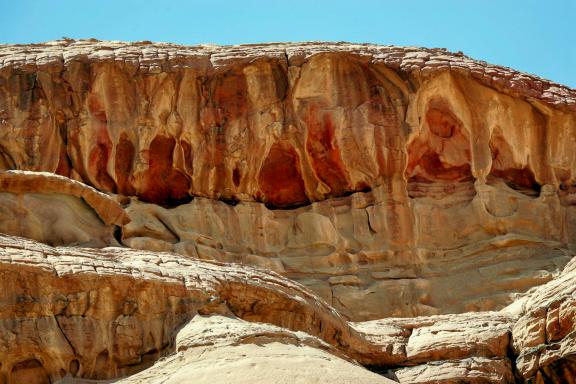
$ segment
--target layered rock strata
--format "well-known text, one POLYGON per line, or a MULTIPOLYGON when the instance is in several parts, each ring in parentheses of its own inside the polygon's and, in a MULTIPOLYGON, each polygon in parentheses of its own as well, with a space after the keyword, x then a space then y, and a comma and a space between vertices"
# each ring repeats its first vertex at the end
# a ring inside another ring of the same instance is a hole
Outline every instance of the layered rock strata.
POLYGON ((61 381, 71 383, 115 378, 140 372, 121 381, 129 383, 154 382, 157 377, 172 383, 185 382, 196 375, 199 382, 206 382, 211 378, 228 383, 226 377, 239 374, 238 382, 269 382, 269 376, 260 376, 261 372, 269 371, 272 377, 320 382, 322 377, 331 377, 338 383, 366 382, 435 383, 511 383, 528 381, 561 383, 570 381, 574 372, 574 294, 576 290, 576 261, 571 261, 560 276, 525 296, 514 305, 500 312, 484 312, 413 318, 393 318, 349 324, 339 313, 303 287, 272 272, 244 266, 197 260, 175 254, 131 250, 115 247, 101 249, 52 247, 21 238, 2 235, 0 241, 1 300, 4 304, 0 312, 0 382, 8 383, 61 381), (299 363, 303 368, 286 377, 299 363))
POLYGON ((0 330, 4 333, 1 360, 6 370, 33 351, 36 360, 45 362, 46 369, 53 374, 67 370, 70 365, 79 365, 85 375, 106 378, 120 376, 131 372, 148 359, 158 358, 169 345, 172 333, 196 314, 234 314, 246 320, 272 323, 290 329, 305 331, 349 351, 351 355, 368 356, 367 345, 359 334, 332 308, 300 286, 271 272, 244 267, 190 259, 173 254, 144 252, 112 247, 101 249, 69 247, 55 248, 22 239, 2 235, 2 302, 7 303, 1 309, 4 323, 0 330))
POLYGON ((517 354, 516 365, 521 377, 526 380, 535 377, 535 383, 561 382, 573 383, 576 377, 576 334, 575 330, 576 298, 576 260, 573 259, 560 276, 545 285, 538 287, 528 296, 517 304, 521 309, 521 316, 514 326, 513 331, 513 352, 517 354))
MULTIPOLYGON (((115 236, 130 247, 177 252, 225 261, 239 261, 272 269, 310 287, 352 320, 498 309, 510 303, 512 294, 546 282, 567 262, 575 245, 576 161, 576 96, 573 90, 542 79, 438 49, 323 43, 185 47, 169 44, 80 41, 60 41, 43 44, 0 46, 0 168, 55 172, 119 196, 132 220, 115 236)), ((59 234, 37 235, 11 229, 8 233, 25 235, 54 244, 87 243, 83 235, 68 239, 59 234)), ((15 206, 12 196, 5 204, 15 206)))
POLYGON ((65 40, 33 45, 0 45, 0 234, 0 384, 121 382, 132 383, 236 382, 435 383, 571 383, 576 375, 574 330, 576 221, 576 91, 539 78, 438 49, 328 43, 270 44, 223 47, 65 40))
POLYGON ((129 217, 121 206, 109 196, 82 183, 52 173, 23 171, 0 171, 0 233, 23 236, 53 245, 65 245, 104 246, 111 244, 118 244, 114 236, 118 234, 121 226, 129 222, 129 217))

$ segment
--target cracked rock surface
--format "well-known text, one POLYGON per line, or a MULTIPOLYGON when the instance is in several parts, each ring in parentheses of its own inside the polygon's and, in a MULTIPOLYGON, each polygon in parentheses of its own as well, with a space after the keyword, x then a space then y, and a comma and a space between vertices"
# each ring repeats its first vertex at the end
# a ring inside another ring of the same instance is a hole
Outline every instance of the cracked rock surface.
POLYGON ((198 260, 174 254, 132 250, 124 248, 55 248, 29 240, 2 235, 0 239, 0 269, 3 283, 0 335, 1 376, 8 384, 29 377, 75 382, 130 376, 121 382, 144 382, 168 375, 172 383, 182 382, 195 373, 201 383, 213 378, 222 382, 238 368, 238 382, 248 382, 264 372, 289 380, 288 372, 302 365, 293 379, 320 383, 323 377, 332 377, 337 382, 364 382, 439 383, 470 382, 513 383, 536 378, 537 382, 564 382, 572 377, 574 347, 573 296, 576 289, 576 264, 573 260, 557 278, 526 295, 518 308, 511 307, 498 312, 483 312, 412 318, 393 318, 349 324, 339 313, 303 287, 275 273, 240 265, 198 260))
POLYGON ((572 89, 507 68, 495 66, 440 49, 330 43, 286 43, 222 47, 65 40, 41 44, 0 46, 0 169, 56 173, 116 196, 131 221, 110 222, 108 214, 100 215, 105 227, 76 196, 57 196, 49 208, 41 181, 26 196, 9 189, 0 196, 4 216, 21 218, 2 225, 2 232, 33 238, 54 245, 125 245, 130 247, 254 265, 276 271, 309 287, 351 320, 371 320, 389 316, 416 316, 500 309, 512 302, 512 295, 548 281, 567 263, 575 247, 576 161, 576 93, 572 89), (68 231, 59 230, 66 223, 81 223, 68 231), (66 219, 58 219, 59 212, 69 212, 66 219))
POLYGON ((0 383, 272 383, 572 383, 576 374, 575 314, 576 264, 576 91, 540 78, 439 49, 332 43, 279 43, 232 46, 180 46, 166 43, 63 40, 38 44, 0 46, 0 383))

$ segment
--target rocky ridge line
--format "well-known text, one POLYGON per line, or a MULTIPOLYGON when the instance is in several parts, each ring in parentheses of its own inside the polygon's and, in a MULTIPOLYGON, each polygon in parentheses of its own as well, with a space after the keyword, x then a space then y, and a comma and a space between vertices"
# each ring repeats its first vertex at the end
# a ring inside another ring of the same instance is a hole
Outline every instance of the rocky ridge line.
POLYGON ((442 48, 405 47, 364 44, 324 42, 249 44, 229 46, 206 44, 194 46, 184 46, 170 43, 103 41, 94 39, 80 40, 67 39, 34 44, 0 44, 0 68, 5 67, 36 69, 43 67, 56 69, 73 61, 127 61, 138 65, 138 70, 154 73, 170 71, 170 68, 186 68, 188 59, 206 58, 205 66, 214 70, 231 62, 247 62, 264 57, 286 58, 290 65, 297 65, 314 54, 330 52, 341 52, 371 57, 374 62, 380 61, 393 68, 425 77, 433 72, 448 70, 471 76, 486 85, 507 93, 541 100, 556 107, 576 111, 576 90, 563 85, 509 68, 473 59, 460 52, 454 53, 442 48))

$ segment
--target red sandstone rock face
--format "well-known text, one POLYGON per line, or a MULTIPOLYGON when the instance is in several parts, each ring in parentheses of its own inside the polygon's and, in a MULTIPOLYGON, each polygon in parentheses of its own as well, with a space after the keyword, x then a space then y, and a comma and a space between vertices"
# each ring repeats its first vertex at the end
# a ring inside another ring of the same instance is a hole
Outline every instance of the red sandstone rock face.
MULTIPOLYGON (((133 221, 116 230, 116 238, 130 247, 177 252, 198 257, 260 265, 301 281, 353 320, 499 309, 511 302, 510 295, 549 280, 567 261, 576 241, 575 189, 573 183, 576 156, 571 144, 576 138, 573 91, 539 79, 440 50, 336 44, 286 44, 228 47, 83 42, 58 42, 30 47, 4 46, 0 51, 1 168, 53 171, 119 195, 133 221), (464 284, 465 290, 449 289, 464 284), (496 282, 493 273, 503 276, 496 282)), ((51 230, 26 231, 20 223, 7 231, 55 244, 88 243, 85 236, 50 235, 51 230)), ((11 196, 6 201, 10 213, 19 206, 11 196)))
MULTIPOLYGON (((299 155, 289 143, 285 143, 277 142, 272 146, 260 172, 258 176, 258 181, 264 201, 274 206, 286 206, 303 204, 308 202, 302 177, 301 172, 299 155)), ((235 180, 239 180, 234 185, 238 184, 240 179, 239 172, 235 172, 235 180)))
POLYGON ((198 195, 225 200, 262 201, 273 207, 288 207, 368 189, 381 184, 388 178, 405 178, 414 194, 421 194, 424 187, 410 183, 461 182, 492 176, 523 190, 533 191, 537 185, 571 183, 573 159, 530 150, 531 157, 517 153, 519 139, 529 146, 538 142, 556 142, 554 125, 573 126, 573 119, 560 112, 552 113, 549 105, 567 112, 576 109, 575 97, 571 91, 550 83, 439 50, 347 45, 279 45, 226 48, 204 46, 191 48, 168 45, 137 45, 79 42, 30 46, 25 54, 19 46, 5 46, 0 52, 0 106, 4 136, 12 131, 18 138, 10 141, 6 135, 0 149, 0 167, 55 172, 84 181, 104 191, 137 196, 144 201, 171 206, 181 204, 198 195), (487 123, 483 110, 473 105, 475 99, 492 98, 490 88, 521 98, 517 102, 501 93, 496 103, 511 110, 508 116, 497 117, 493 125, 487 123), (515 114, 526 116, 526 126, 534 126, 528 137, 522 138, 522 129, 508 126, 515 114), (451 70, 443 80, 443 92, 430 79, 451 70), (415 110, 420 123, 410 119, 411 110, 415 110), (465 89, 470 96, 463 95, 458 89, 465 89))
POLYGON ((229 373, 248 381, 277 381, 289 376, 295 381, 441 383, 569 382, 574 376, 573 256, 576 244, 576 93, 567 87, 441 50, 363 45, 310 43, 223 47, 210 46, 184 47, 169 44, 64 41, 26 46, 0 46, 0 170, 17 170, 0 173, 0 231, 66 247, 56 248, 13 237, 0 236, 1 301, 8 304, 0 309, 0 382, 108 379, 130 374, 123 382, 143 383, 160 377, 176 384, 201 371, 212 382, 227 382, 229 373), (223 262, 257 265, 273 272, 223 262), (225 361, 217 370, 206 366, 225 361), (103 247, 121 244, 133 249, 103 247), (328 378, 319 367, 331 370, 328 378))

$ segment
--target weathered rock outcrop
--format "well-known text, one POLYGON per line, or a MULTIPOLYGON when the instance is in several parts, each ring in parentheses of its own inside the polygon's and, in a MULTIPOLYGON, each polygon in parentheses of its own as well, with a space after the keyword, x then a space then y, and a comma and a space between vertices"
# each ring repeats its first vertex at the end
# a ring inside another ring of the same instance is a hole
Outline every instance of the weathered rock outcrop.
POLYGON ((129 219, 122 207, 109 196, 82 183, 52 173, 23 171, 0 171, 0 233, 23 236, 53 245, 67 245, 104 246, 117 243, 114 236, 129 219))
MULTIPOLYGON (((576 242, 576 151, 576 92, 551 82, 438 49, 319 43, 184 47, 170 44, 59 41, 44 44, 0 46, 0 168, 54 172, 83 182, 105 192, 133 198, 126 212, 133 220, 117 235, 129 247, 177 252, 225 261, 238 261, 273 269, 310 287, 347 316, 356 320, 499 309, 511 302, 511 294, 545 282, 568 261, 576 242), (447 289, 460 284, 467 285, 459 290, 447 289)), ((56 244, 86 241, 57 234, 45 236, 9 231, 56 244)))
MULTIPOLYGON (((240 203, 234 206, 201 198, 172 209, 132 201, 125 210, 132 220, 123 227, 123 243, 134 248, 177 252, 196 257, 256 265, 273 270, 304 284, 318 293, 336 308, 356 321, 392 316, 428 315, 502 308, 512 301, 511 292, 521 292, 551 279, 552 275, 568 261, 572 254, 564 242, 539 238, 537 233, 550 233, 551 227, 542 217, 552 215, 544 195, 534 201, 526 199, 526 207, 511 217, 498 220, 504 228, 499 234, 475 220, 475 212, 488 217, 480 199, 468 204, 443 209, 437 206, 421 214, 420 235, 429 231, 427 247, 420 248, 398 241, 382 219, 389 211, 389 207, 379 202, 386 197, 385 187, 377 187, 373 191, 321 202, 291 210, 269 210, 259 203, 240 203), (467 232, 473 239, 454 239, 458 230, 467 232), (443 224, 436 226, 434 219, 443 224)), ((557 215, 558 223, 563 223, 563 213, 557 215)), ((495 198, 494 202, 500 205, 503 201, 495 198)))
POLYGON ((175 254, 132 250, 115 247, 99 249, 61 247, 55 248, 20 238, 1 235, 0 240, 1 300, 4 304, 0 310, 0 383, 17 383, 31 380, 82 383, 84 379, 108 379, 141 372, 121 382, 151 382, 161 377, 173 383, 185 382, 196 374, 198 382, 226 382, 231 374, 238 375, 237 382, 268 380, 272 377, 317 382, 329 377, 339 383, 363 382, 438 383, 511 383, 534 379, 538 382, 568 383, 574 372, 574 348, 573 295, 576 288, 576 259, 571 261, 560 276, 521 299, 516 305, 499 312, 483 312, 413 318, 393 318, 350 324, 335 310, 301 286, 272 272, 244 266, 197 260, 175 254), (382 375, 371 374, 358 364, 382 375), (272 376, 262 377, 264 370, 272 376))
POLYGON ((0 51, 2 130, 2 166, 71 175, 104 191, 133 195, 152 203, 174 205, 198 195, 226 200, 263 201, 274 207, 290 207, 387 184, 400 188, 400 182, 411 197, 436 196, 475 190, 466 184, 478 179, 483 184, 498 178, 531 197, 544 185, 564 186, 570 193, 575 156, 571 150, 576 106, 575 92, 556 84, 440 50, 343 44, 281 44, 229 47, 206 46, 186 47, 164 44, 60 41, 46 44, 2 47, 0 51))
POLYGON ((516 362, 517 368, 523 379, 535 377, 535 383, 561 382, 566 383, 573 383, 576 379, 576 259, 572 259, 561 275, 550 282, 537 288, 528 296, 517 305, 521 308, 521 316, 513 329, 513 343, 514 353, 518 355, 516 362))
POLYGON ((460 383, 572 382, 576 374, 574 330, 576 261, 576 90, 440 49, 327 43, 271 44, 224 47, 66 40, 33 45, 0 45, 0 330, 0 383, 79 383, 113 379, 128 383, 161 382, 233 382, 460 383))
POLYGON ((216 316, 207 317, 197 316, 178 332, 175 343, 176 353, 143 372, 119 381, 119 383, 184 383, 188 382, 201 383, 287 383, 340 383, 393 384, 393 381, 366 370, 350 361, 324 343, 302 332, 292 332, 266 324, 250 323, 228 317, 216 316))
POLYGON ((0 309, 2 319, 0 357, 3 373, 7 375, 31 354, 51 376, 68 371, 70 365, 76 366, 83 377, 102 378, 116 377, 141 369, 141 365, 159 356, 170 345, 172 333, 196 314, 233 314, 248 321, 267 322, 290 329, 304 331, 348 352, 360 360, 369 359, 371 348, 358 333, 332 308, 300 286, 271 272, 244 267, 191 259, 173 254, 145 252, 112 247, 99 250, 87 248, 54 248, 24 239, 0 235, 0 268, 2 272, 1 301, 6 304, 0 309))

